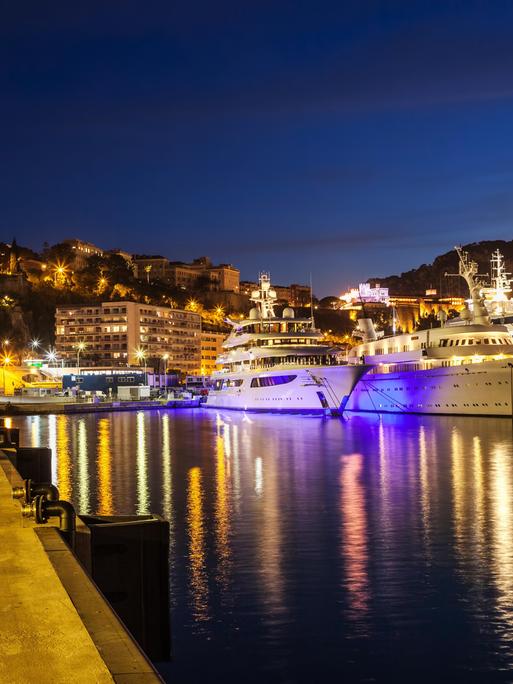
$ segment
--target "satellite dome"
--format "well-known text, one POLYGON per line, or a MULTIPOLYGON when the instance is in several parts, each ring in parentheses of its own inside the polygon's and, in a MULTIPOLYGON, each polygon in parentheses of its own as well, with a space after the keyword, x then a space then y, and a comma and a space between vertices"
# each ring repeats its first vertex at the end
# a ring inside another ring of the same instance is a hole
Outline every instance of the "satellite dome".
POLYGON ((287 308, 284 308, 282 315, 283 318, 294 318, 295 314, 294 309, 290 307, 285 307, 287 308))
POLYGON ((254 320, 258 319, 259 317, 259 312, 258 308, 254 307, 250 309, 249 314, 249 319, 254 320))

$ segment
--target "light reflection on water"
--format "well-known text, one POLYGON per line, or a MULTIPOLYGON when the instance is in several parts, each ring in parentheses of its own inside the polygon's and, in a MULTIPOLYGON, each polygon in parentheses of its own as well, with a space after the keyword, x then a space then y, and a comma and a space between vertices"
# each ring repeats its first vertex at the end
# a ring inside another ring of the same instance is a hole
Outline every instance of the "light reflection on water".
POLYGON ((81 513, 128 514, 153 512, 164 515, 171 523, 171 579, 174 663, 163 668, 173 682, 200 682, 210 675, 225 681, 305 682, 345 678, 354 681, 433 681, 510 681, 509 672, 513 667, 513 511, 512 426, 509 420, 399 416, 351 416, 348 421, 286 416, 249 415, 186 410, 166 413, 135 413, 17 418, 12 423, 22 429, 21 443, 54 448, 53 472, 63 498, 70 498, 81 513))

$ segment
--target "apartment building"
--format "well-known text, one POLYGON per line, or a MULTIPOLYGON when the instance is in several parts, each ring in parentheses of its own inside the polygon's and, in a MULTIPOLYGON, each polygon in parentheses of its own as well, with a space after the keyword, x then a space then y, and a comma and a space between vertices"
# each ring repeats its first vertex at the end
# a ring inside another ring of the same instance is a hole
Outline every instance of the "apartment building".
POLYGON ((164 257, 143 257, 135 256, 133 259, 135 270, 135 277, 140 280, 147 280, 151 281, 158 280, 166 282, 170 282, 169 260, 164 257))
POLYGON ((167 258, 154 256, 150 257, 134 256, 135 274, 138 279, 160 280, 176 287, 182 287, 186 289, 193 289, 201 284, 201 287, 212 291, 239 292, 240 270, 230 264, 222 264, 215 266, 208 257, 202 257, 195 259, 192 263, 170 262, 167 258))
POLYGON ((177 369, 186 374, 198 374, 201 367, 201 315, 192 312, 126 301, 104 302, 97 306, 71 307, 59 307, 56 311, 56 349, 61 358, 76 359, 79 342, 85 347, 80 353, 81 363, 108 366, 139 365, 145 361, 136 354, 141 350, 148 366, 156 365, 164 358, 169 369, 177 369))
POLYGON ((91 243, 77 239, 67 239, 62 241, 73 250, 73 267, 78 270, 86 266, 88 258, 92 256, 103 256, 104 252, 101 248, 91 243))
POLYGON ((228 335, 228 332, 222 332, 207 330, 202 330, 201 335, 201 375, 209 375, 213 372, 221 367, 216 365, 217 356, 223 351, 222 344, 228 335))

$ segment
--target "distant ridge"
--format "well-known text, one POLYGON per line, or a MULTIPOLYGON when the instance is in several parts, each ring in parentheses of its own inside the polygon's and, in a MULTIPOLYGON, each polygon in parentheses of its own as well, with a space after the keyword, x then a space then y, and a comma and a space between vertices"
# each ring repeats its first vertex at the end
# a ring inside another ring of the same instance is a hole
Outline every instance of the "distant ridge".
MULTIPOLYGON (((388 287, 391 295, 408 295, 423 296, 427 289, 436 289, 440 296, 467 296, 468 290, 462 278, 445 277, 445 273, 458 273, 458 258, 454 249, 435 258, 432 264, 423 264, 417 268, 397 275, 370 278, 366 281, 374 285, 378 283, 383 287, 388 287)), ((469 253, 472 259, 479 264, 479 273, 490 275, 490 259, 493 252, 498 249, 504 255, 507 272, 513 272, 513 241, 495 240, 476 242, 463 245, 463 249, 469 253)))

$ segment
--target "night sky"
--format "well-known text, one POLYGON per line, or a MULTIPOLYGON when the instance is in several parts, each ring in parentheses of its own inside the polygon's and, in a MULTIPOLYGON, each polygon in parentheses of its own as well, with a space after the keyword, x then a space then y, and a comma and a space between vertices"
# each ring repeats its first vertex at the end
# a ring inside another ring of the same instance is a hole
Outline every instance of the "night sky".
POLYGON ((293 2, 260 0, 164 2, 118 0, 50 2, 0 1, 0 174, 0 238, 41 249, 44 241, 54 243, 71 236, 89 240, 105 248, 120 247, 132 252, 162 254, 177 261, 204 255, 240 266, 242 279, 256 279, 259 270, 269 270, 276 284, 312 281, 317 295, 337 294, 348 285, 373 276, 383 276, 418 266, 462 242, 513 238, 513 2, 474 1, 293 2))

